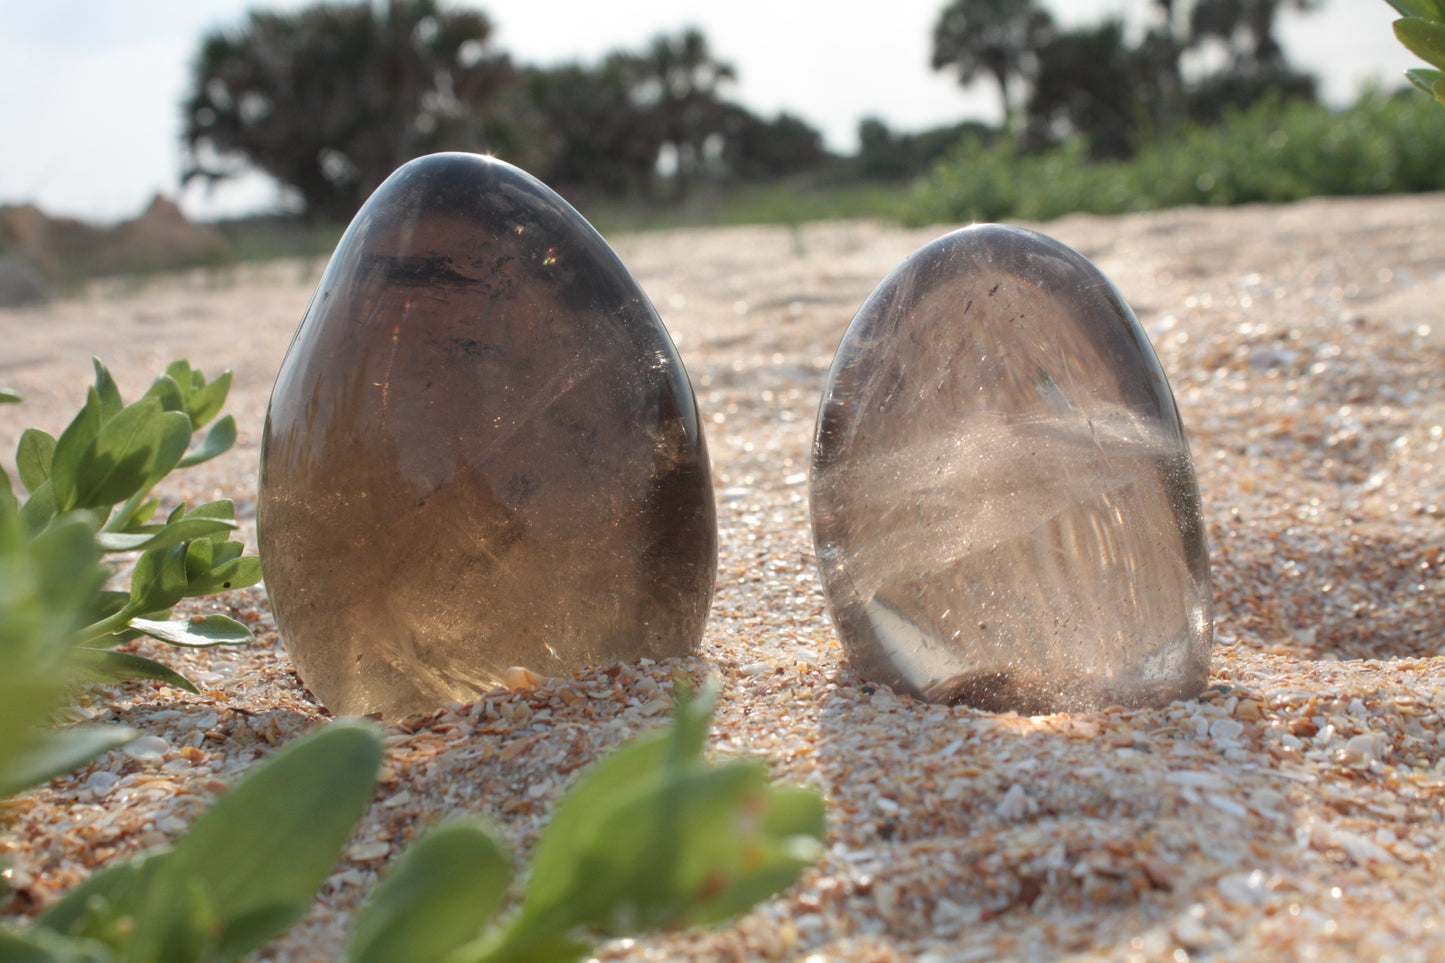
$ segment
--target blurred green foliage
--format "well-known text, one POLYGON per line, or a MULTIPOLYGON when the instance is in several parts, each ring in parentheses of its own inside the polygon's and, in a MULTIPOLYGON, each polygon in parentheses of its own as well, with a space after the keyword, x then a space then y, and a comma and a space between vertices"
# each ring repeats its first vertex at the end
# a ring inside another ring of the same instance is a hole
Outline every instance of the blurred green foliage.
POLYGON ((472 821, 446 824, 419 840, 391 870, 357 916, 346 963, 502 963, 508 961, 559 963, 587 958, 595 939, 720 922, 783 890, 820 856, 825 827, 824 804, 817 792, 773 785, 761 761, 738 757, 710 763, 703 754, 719 690, 713 682, 694 697, 683 688, 671 727, 628 743, 587 770, 559 802, 534 850, 517 912, 496 921, 511 880, 511 861, 484 828, 472 821))
POLYGON ((1047 220, 1072 212, 1115 214, 1179 206, 1288 202, 1319 195, 1362 195, 1430 191, 1445 188, 1445 132, 1430 102, 1408 94, 1368 92, 1350 110, 1336 111, 1317 105, 1268 98, 1245 111, 1228 113, 1217 125, 1190 128, 1148 146, 1128 162, 1089 162, 1087 145, 1077 140, 1040 154, 1020 155, 1015 144, 1005 141, 989 146, 966 140, 916 184, 905 220, 914 224, 966 221, 1047 220))
MULTIPOLYGON (((94 385, 88 389, 85 404, 57 438, 34 426, 22 432, 15 456, 17 475, 27 494, 23 500, 14 493, 8 475, 0 470, 0 524, 13 531, 16 567, 0 588, 0 618, 14 620, 11 608, 31 580, 42 598, 52 594, 62 581, 86 586, 77 604, 63 608, 67 620, 78 610, 80 621, 61 642, 69 647, 63 658, 70 668, 97 681, 151 677, 194 692, 193 685, 164 665, 114 648, 143 634, 176 646, 199 647, 252 641, 252 632, 242 624, 224 615, 171 619, 172 607, 182 601, 255 585, 262 578, 259 558, 242 555, 243 543, 230 538, 237 526, 231 501, 221 500, 189 508, 182 502, 160 516, 161 499, 152 495, 153 488, 171 472, 201 464, 230 450, 237 438, 233 416, 219 416, 232 383, 229 370, 211 381, 184 361, 173 362, 137 401, 126 405, 110 372, 96 359, 94 385), (104 588, 104 579, 69 579, 46 571, 42 562, 52 529, 70 531, 79 525, 96 555, 137 553, 126 588, 104 588)), ((20 647, 3 654, 20 657, 20 647)))
MULTIPOLYGON (((242 555, 231 501, 214 501, 189 510, 183 502, 160 517, 161 500, 150 493, 172 471, 201 464, 231 449, 237 435, 233 417, 219 415, 232 383, 229 371, 210 381, 184 361, 175 361, 139 400, 126 405, 109 371, 96 359, 94 385, 88 389, 85 404, 57 438, 34 426, 23 431, 14 459, 21 489, 0 469, 0 798, 50 778, 133 736, 124 727, 54 729, 48 722, 71 688, 83 682, 149 678, 195 692, 191 683, 165 665, 115 647, 144 634, 172 645, 198 647, 252 641, 249 628, 221 614, 171 619, 171 608, 180 601, 256 584, 262 576, 258 557, 242 555), (128 587, 106 587, 114 569, 104 561, 108 555, 133 556, 128 587)), ((0 402, 19 402, 18 394, 0 389, 0 402)))
MULTIPOLYGON (((347 963, 564 963, 587 957, 596 938, 716 922, 737 914, 790 885, 821 853, 825 811, 818 793, 772 785, 762 762, 744 757, 709 763, 703 753, 719 690, 710 684, 694 699, 683 693, 669 729, 634 740, 589 768, 561 800, 537 845, 515 912, 500 916, 513 894, 513 861, 491 830, 472 818, 447 821, 424 834, 393 864, 354 918, 347 963)), ((0 929, 0 961, 7 963, 215 963, 240 959, 275 938, 304 916, 372 798, 383 749, 381 733, 363 720, 341 720, 290 744, 230 789, 172 845, 105 866, 22 928, 0 929)))

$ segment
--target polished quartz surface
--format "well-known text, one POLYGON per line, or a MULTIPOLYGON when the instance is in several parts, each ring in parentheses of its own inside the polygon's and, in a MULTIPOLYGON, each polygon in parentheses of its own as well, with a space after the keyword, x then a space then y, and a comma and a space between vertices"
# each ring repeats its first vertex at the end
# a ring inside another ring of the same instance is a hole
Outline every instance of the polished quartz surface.
POLYGON ((509 666, 551 675, 614 661, 686 655, 696 651, 712 597, 716 565, 716 525, 709 461, 693 394, 671 339, 645 295, 603 239, 555 193, 516 167, 478 155, 444 154, 417 159, 397 171, 362 208, 337 247, 279 371, 264 432, 258 513, 267 587, 284 643, 303 681, 336 715, 378 712, 392 718, 471 698, 500 683, 509 666))
POLYGON ((1034 231, 982 224, 954 232, 920 249, 886 278, 863 305, 842 340, 825 385, 813 454, 811 504, 816 552, 833 619, 853 667, 866 677, 931 700, 1031 713, 1111 705, 1157 704, 1197 694, 1206 684, 1212 638, 1211 591, 1207 547, 1187 441, 1166 376, 1131 310, 1111 283, 1079 253, 1034 231))

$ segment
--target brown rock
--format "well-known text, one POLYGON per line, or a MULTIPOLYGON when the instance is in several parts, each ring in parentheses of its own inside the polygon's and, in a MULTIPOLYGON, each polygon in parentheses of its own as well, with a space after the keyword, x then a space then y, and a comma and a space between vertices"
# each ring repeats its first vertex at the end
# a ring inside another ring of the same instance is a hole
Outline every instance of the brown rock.
POLYGON ((34 205, 0 207, 0 249, 32 265, 49 278, 68 280, 124 273, 165 270, 215 263, 228 258, 232 248, 218 229, 190 222, 174 202, 158 194, 140 216, 112 227, 95 226, 76 219, 49 217, 34 205))

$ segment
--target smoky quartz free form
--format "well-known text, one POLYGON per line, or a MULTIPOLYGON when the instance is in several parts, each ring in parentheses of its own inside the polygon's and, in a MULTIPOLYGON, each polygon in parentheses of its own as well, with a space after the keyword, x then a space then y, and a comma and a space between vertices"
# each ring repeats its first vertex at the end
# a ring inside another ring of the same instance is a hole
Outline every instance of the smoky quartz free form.
POLYGON ((1198 493, 1183 427, 1162 368, 1137 320, 1115 287, 1083 255, 1039 233, 1007 226, 981 225, 953 232, 920 249, 890 274, 864 303, 842 339, 824 390, 813 451, 811 509, 818 561, 832 616, 851 662, 860 674, 931 700, 1032 713, 1116 705, 1156 705, 1198 694, 1207 682, 1212 632, 1210 573, 1198 493))
POLYGON ((512 165, 473 154, 438 154, 412 161, 393 174, 364 205, 341 240, 298 329, 275 382, 263 438, 258 525, 269 594, 282 638, 301 678, 334 714, 380 713, 389 719, 472 698, 497 684, 511 665, 553 675, 614 661, 695 653, 710 605, 716 572, 716 522, 708 457, 691 387, 669 335, 643 292, 601 236, 553 191, 512 165))

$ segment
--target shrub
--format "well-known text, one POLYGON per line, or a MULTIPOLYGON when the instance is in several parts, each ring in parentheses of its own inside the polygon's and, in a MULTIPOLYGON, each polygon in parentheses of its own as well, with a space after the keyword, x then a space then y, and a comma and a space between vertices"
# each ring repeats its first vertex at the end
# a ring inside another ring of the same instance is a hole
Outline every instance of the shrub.
POLYGON ((1431 115, 1432 105, 1415 97, 1368 92, 1349 110, 1338 112, 1319 105, 1268 99, 1243 112, 1232 112, 1216 125, 1188 129, 1150 146, 1128 162, 1090 162, 1082 142, 1072 142, 1042 154, 1020 155, 1012 142, 985 146, 976 141, 964 141, 915 187, 907 219, 912 223, 1013 219, 1046 220, 1074 212, 1114 214, 1178 206, 1287 202, 1320 195, 1358 195, 1427 191, 1445 188, 1445 128, 1431 115))
MULTIPOLYGON (((564 963, 585 958, 595 938, 715 922, 735 915, 791 884, 820 854, 824 828, 823 801, 811 791, 772 786, 762 763, 742 757, 711 764, 702 755, 718 691, 710 685, 699 698, 681 697, 668 730, 634 740, 587 770, 561 800, 536 846, 517 910, 502 918, 514 875, 511 859, 489 829, 472 818, 453 819, 429 830, 402 855, 356 914, 345 963, 503 963, 564 963)), ((227 792, 174 844, 101 869, 22 929, 0 930, 0 960, 105 963, 205 963, 236 960, 262 946, 304 916, 371 798, 384 749, 379 731, 361 720, 343 720, 293 742, 227 792)))

